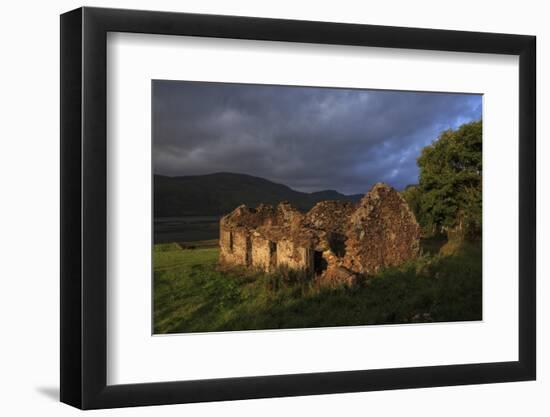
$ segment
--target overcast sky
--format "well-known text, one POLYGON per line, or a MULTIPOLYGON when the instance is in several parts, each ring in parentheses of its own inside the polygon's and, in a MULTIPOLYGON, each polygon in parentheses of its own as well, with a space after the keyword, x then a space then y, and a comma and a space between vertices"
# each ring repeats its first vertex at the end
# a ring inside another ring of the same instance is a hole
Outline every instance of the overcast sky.
POLYGON ((423 147, 431 143, 441 131, 481 118, 482 99, 480 95, 280 86, 172 81, 153 81, 153 153, 155 173, 172 176, 208 174, 218 172, 228 172, 249 174, 287 185, 294 189, 307 192, 331 189, 347 194, 365 193, 375 182, 383 181, 399 189, 418 181, 417 159, 423 147))

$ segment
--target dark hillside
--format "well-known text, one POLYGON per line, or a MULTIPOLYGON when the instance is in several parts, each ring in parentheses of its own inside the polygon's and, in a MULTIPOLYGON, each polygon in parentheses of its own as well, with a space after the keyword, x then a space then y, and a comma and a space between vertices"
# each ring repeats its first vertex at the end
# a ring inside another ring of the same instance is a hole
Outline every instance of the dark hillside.
POLYGON ((362 195, 347 196, 332 190, 328 190, 311 193, 299 192, 281 184, 275 183, 265 179, 248 175, 231 173, 217 173, 206 175, 173 177, 154 175, 154 217, 203 216, 216 216, 226 214, 243 203, 251 207, 255 207, 261 203, 274 205, 282 201, 288 201, 300 210, 306 211, 319 201, 330 200, 358 201, 362 195))

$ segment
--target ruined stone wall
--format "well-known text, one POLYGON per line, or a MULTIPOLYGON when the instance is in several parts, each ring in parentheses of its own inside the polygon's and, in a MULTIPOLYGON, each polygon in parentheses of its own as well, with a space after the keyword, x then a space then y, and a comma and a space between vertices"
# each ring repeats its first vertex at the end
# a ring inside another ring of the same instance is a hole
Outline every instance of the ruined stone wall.
POLYGON ((251 251, 252 247, 251 243, 251 239, 246 229, 240 228, 235 229, 224 229, 220 230, 220 262, 224 264, 231 265, 231 264, 235 265, 250 266, 252 258, 251 251))
POLYGON ((378 183, 363 197, 358 206, 349 219, 346 234, 346 251, 342 265, 352 271, 363 274, 377 272, 381 267, 398 265, 417 256, 419 252, 420 228, 412 212, 403 198, 397 191, 385 184, 378 183))
POLYGON ((285 240, 273 241, 265 238, 260 234, 256 232, 250 232, 245 229, 222 229, 220 232, 220 263, 226 266, 235 265, 253 267, 267 272, 271 272, 280 266, 284 266, 294 269, 305 269, 312 270, 313 266, 313 250, 308 248, 302 247, 289 240, 285 240))
POLYGON ((267 272, 271 271, 276 264, 276 253, 273 253, 273 246, 275 243, 270 241, 270 240, 263 238, 259 233, 255 232, 251 234, 252 258, 252 266, 259 269, 267 272))
POLYGON ((354 205, 350 202, 338 201, 323 201, 318 203, 306 213, 303 223, 303 226, 307 228, 342 234, 345 234, 346 230, 347 221, 349 217, 355 209, 354 205))
POLYGON ((308 268, 311 261, 306 248, 299 245, 291 236, 299 229, 303 215, 287 203, 281 203, 276 208, 266 205, 261 205, 256 209, 240 206, 220 220, 220 263, 226 266, 237 265, 256 268, 267 272, 272 271, 278 266, 285 265, 293 269, 299 269, 308 268))
POLYGON ((282 240, 277 243, 277 266, 286 266, 292 269, 299 269, 312 270, 313 265, 312 250, 307 248, 298 246, 294 242, 287 240, 282 240))
POLYGON ((220 223, 220 236, 219 240, 220 250, 220 263, 234 263, 232 248, 232 234, 230 229, 225 227, 220 223))
POLYGON ((325 278, 330 282, 353 282, 355 276, 376 273, 381 267, 397 265, 418 255, 419 247, 420 229, 412 212, 405 201, 397 191, 387 185, 380 183, 374 186, 357 205, 345 202, 327 201, 318 203, 305 215, 286 203, 281 203, 276 208, 261 204, 256 210, 242 205, 220 220, 220 263, 228 265, 238 265, 255 268, 269 272, 283 265, 293 269, 305 269, 325 278))

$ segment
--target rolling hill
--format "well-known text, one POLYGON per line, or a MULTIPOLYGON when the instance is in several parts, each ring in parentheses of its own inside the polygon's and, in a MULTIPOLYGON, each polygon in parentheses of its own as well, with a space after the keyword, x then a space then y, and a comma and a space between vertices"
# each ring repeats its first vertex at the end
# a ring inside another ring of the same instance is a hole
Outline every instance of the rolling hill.
POLYGON ((243 174, 229 173, 215 173, 206 175, 172 177, 159 175, 154 175, 154 217, 201 216, 215 216, 225 214, 242 204, 253 207, 263 203, 274 205, 282 201, 288 201, 300 210, 306 211, 319 201, 328 200, 340 200, 357 202, 363 195, 344 195, 334 190, 325 190, 312 193, 305 193, 294 190, 287 186, 261 178, 243 174))

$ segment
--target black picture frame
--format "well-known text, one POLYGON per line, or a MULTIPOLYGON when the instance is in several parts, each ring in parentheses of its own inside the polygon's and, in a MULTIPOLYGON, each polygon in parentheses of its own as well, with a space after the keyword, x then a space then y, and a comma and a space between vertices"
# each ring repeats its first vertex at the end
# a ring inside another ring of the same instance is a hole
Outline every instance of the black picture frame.
POLYGON ((89 409, 322 394, 532 380, 536 378, 536 105, 536 38, 531 36, 288 20, 83 7, 61 15, 61 310, 61 401, 82 409, 89 409), (107 310, 106 244, 107 240, 107 180, 106 41, 108 32, 122 32, 345 45, 517 55, 519 62, 519 361, 504 362, 265 376, 118 385, 107 386, 107 310))

